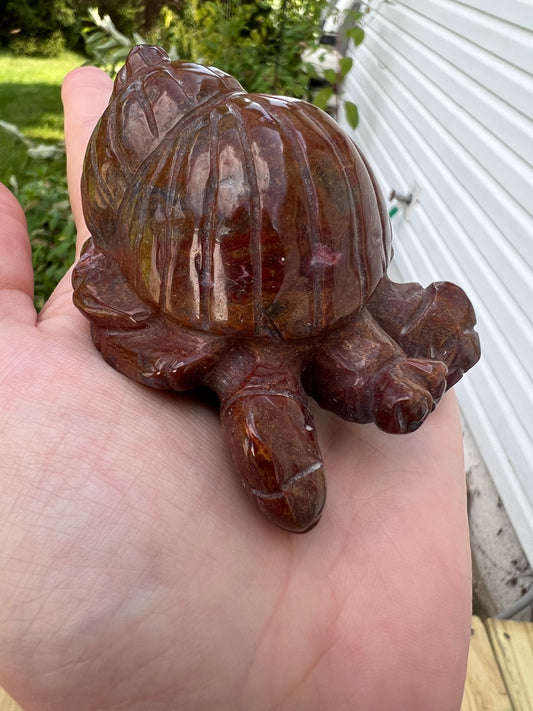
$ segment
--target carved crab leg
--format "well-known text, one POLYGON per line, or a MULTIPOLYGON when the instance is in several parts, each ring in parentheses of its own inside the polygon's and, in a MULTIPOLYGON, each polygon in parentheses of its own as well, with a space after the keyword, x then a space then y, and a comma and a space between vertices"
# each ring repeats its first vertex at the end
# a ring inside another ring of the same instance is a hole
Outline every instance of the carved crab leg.
POLYGON ((217 391, 221 399, 220 414, 222 429, 234 463, 242 477, 244 486, 264 514, 281 528, 296 532, 304 532, 318 523, 325 500, 326 489, 321 454, 318 445, 314 422, 308 406, 308 400, 300 382, 293 358, 284 359, 265 346, 248 344, 240 346, 226 357, 213 374, 210 386, 217 391))
POLYGON ((365 308, 345 326, 329 334, 326 341, 314 350, 310 362, 304 372, 304 386, 321 406, 334 412, 345 419, 358 422, 375 422, 382 429, 392 434, 409 432, 418 428, 436 405, 445 390, 447 369, 445 364, 440 361, 407 357, 404 351, 380 327, 365 308))
POLYGON ((435 282, 425 288, 415 283, 398 284, 384 278, 371 298, 367 308, 385 331, 403 348, 408 355, 417 358, 430 358, 443 361, 448 368, 447 387, 451 387, 462 377, 463 373, 476 363, 480 355, 479 337, 474 330, 476 319, 472 305, 461 288, 449 282, 435 282))

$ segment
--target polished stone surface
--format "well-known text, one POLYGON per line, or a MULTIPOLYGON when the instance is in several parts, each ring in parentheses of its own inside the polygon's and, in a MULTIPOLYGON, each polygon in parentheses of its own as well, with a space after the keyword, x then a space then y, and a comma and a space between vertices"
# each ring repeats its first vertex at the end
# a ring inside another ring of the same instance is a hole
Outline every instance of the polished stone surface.
POLYGON ((448 389, 478 360, 480 351, 472 306, 461 288, 446 282, 422 286, 392 283, 385 274, 391 255, 391 234, 386 205, 364 156, 333 120, 317 108, 300 100, 246 93, 237 81, 217 69, 173 61, 158 47, 141 46, 134 49, 116 79, 110 103, 89 141, 82 186, 85 215, 91 234, 73 276, 75 303, 91 322, 94 342, 107 362, 127 376, 153 387, 183 390, 205 385, 219 395, 222 429, 235 464, 256 504, 276 524, 291 531, 305 531, 317 523, 324 504, 326 488, 321 457, 308 396, 348 421, 373 422, 389 433, 412 432, 422 423, 448 389))

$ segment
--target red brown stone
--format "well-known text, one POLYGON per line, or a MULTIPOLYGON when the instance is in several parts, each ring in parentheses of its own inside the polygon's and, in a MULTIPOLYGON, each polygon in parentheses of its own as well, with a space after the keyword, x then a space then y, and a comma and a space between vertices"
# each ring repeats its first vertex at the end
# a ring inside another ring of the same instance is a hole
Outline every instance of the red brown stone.
POLYGON ((247 93, 236 80, 221 71, 185 62, 174 62, 158 47, 134 47, 117 77, 110 103, 91 137, 86 156, 82 185, 85 218, 91 232, 73 276, 75 304, 91 321, 93 340, 107 362, 130 378, 153 387, 183 390, 205 385, 219 395, 222 430, 234 462, 256 504, 275 524, 292 531, 306 531, 319 520, 327 487, 308 397, 347 420, 374 423, 389 433, 410 432, 418 428, 443 395, 480 357, 473 308, 461 288, 444 281, 422 289, 421 285, 392 283, 385 274, 391 255, 391 234, 386 206, 370 168, 358 148, 329 116, 305 101, 247 93))

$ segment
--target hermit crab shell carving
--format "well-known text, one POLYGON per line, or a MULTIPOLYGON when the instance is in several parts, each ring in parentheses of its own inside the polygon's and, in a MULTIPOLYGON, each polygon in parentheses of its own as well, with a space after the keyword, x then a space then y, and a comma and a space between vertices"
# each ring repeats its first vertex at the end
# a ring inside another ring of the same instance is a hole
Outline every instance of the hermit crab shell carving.
POLYGON ((180 390, 206 385, 219 395, 222 430, 244 485, 264 513, 280 527, 305 532, 318 521, 326 498, 323 466, 308 398, 354 422, 373 422, 390 433, 409 432, 419 426, 444 393, 480 357, 472 306, 460 288, 442 281, 424 289, 416 284, 393 284, 385 275, 391 252, 391 234, 386 207, 371 170, 361 152, 330 117, 305 101, 247 93, 235 79, 215 68, 171 60, 160 48, 145 45, 134 48, 116 79, 111 101, 89 141, 82 183, 84 211, 91 234, 73 274, 74 302, 91 321, 93 339, 106 361, 125 374, 152 387, 180 390))

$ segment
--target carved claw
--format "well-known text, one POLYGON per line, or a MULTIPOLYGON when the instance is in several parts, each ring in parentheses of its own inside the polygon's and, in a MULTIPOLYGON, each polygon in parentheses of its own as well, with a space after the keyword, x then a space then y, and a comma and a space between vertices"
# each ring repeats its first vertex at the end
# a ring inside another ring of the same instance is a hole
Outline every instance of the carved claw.
POLYGON ((384 371, 378 378, 374 390, 375 405, 374 416, 375 421, 379 428, 391 434, 402 434, 414 431, 422 424, 428 415, 436 406, 446 388, 446 381, 447 369, 443 362, 418 359, 407 359, 384 371))
POLYGON ((442 360, 448 368, 447 387, 451 387, 461 378, 464 373, 476 363, 480 356, 479 338, 474 329, 476 318, 472 305, 463 290, 456 285, 449 282, 435 282, 424 288, 415 283, 399 284, 384 278, 368 303, 368 309, 379 324, 403 349, 410 357, 442 360))
POLYGON ((444 362, 422 358, 407 358, 405 353, 398 345, 380 326, 368 312, 364 310, 315 350, 304 374, 304 386, 322 407, 329 409, 345 419, 362 423, 374 421, 382 429, 391 433, 409 433, 418 427, 435 407, 445 390, 448 370, 444 362))

